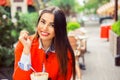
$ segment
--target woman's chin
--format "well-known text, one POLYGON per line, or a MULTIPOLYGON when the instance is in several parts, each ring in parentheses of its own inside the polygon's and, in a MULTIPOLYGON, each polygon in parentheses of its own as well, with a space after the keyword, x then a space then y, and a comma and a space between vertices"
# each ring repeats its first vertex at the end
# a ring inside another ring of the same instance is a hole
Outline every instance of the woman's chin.
POLYGON ((39 37, 43 40, 49 40, 49 38, 47 37, 39 37))

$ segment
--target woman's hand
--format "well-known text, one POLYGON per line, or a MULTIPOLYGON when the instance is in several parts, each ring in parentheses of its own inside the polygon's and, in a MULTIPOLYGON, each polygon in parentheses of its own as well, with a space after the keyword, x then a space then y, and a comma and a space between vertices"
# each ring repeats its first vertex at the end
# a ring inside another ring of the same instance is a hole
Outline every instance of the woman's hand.
POLYGON ((23 53, 28 54, 30 53, 31 44, 32 42, 29 38, 29 34, 28 36, 29 32, 25 30, 22 30, 20 33, 19 40, 23 45, 24 46, 23 51, 23 53))

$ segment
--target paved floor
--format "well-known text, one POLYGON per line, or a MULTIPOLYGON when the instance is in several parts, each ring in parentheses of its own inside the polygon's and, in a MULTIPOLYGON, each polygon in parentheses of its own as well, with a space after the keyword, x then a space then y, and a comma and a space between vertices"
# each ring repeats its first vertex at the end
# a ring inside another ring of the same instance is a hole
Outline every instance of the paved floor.
POLYGON ((88 36, 87 43, 87 50, 91 53, 86 53, 85 56, 86 70, 82 70, 82 80, 120 80, 120 67, 116 67, 114 64, 114 57, 111 51, 110 52, 110 48, 109 41, 108 41, 105 39, 101 39, 100 36, 100 28, 98 24, 97 24, 91 23, 93 24, 88 25, 90 24, 85 24, 87 25, 83 28, 86 28, 88 32, 87 31, 88 36))

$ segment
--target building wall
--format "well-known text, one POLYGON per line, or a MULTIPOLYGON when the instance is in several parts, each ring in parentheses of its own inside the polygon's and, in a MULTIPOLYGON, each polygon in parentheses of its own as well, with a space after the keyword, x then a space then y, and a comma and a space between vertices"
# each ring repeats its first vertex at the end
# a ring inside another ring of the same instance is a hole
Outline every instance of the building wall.
POLYGON ((13 1, 15 0, 10 0, 11 2, 11 16, 13 19, 17 11, 18 12, 19 11, 23 13, 27 13, 27 0, 21 0, 21 2, 19 2, 19 0, 18 1, 18 2, 13 1))

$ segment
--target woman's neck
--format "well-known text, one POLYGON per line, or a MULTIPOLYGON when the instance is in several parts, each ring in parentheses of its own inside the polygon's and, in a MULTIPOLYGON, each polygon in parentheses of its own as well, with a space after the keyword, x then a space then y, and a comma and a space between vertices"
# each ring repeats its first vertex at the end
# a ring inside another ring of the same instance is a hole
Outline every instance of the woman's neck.
POLYGON ((41 40, 43 48, 46 50, 51 46, 52 40, 41 40))

